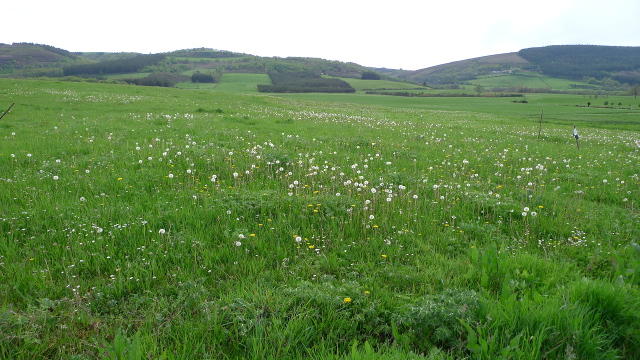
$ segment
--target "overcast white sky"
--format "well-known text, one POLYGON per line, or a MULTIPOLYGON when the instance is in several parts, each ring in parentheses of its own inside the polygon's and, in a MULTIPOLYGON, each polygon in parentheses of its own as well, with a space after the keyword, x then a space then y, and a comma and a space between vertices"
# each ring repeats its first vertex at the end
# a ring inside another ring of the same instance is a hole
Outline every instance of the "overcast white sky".
POLYGON ((452 61, 498 53, 516 51, 522 48, 558 44, 588 44, 640 46, 640 0, 547 0, 525 1, 508 0, 446 1, 378 0, 272 0, 199 1, 93 0, 10 0, 3 2, 0 23, 0 43, 27 42, 43 43, 73 51, 128 51, 148 53, 198 47, 206 47, 247 53, 264 56, 305 56, 353 62, 368 66, 410 69, 417 69, 452 61))

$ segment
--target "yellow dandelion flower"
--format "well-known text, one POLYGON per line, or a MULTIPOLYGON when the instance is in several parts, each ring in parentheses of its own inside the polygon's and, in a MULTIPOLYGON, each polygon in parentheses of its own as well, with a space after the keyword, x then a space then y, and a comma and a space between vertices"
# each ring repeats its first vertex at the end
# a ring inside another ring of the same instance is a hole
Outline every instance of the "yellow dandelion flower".
POLYGON ((348 303, 352 302, 352 298, 348 297, 345 297, 343 300, 344 303, 348 303))

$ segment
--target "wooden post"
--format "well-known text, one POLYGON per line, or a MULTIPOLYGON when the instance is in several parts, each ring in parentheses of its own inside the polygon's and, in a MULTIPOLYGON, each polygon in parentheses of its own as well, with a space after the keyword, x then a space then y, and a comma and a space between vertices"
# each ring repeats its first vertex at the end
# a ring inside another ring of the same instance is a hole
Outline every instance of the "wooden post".
POLYGON ((539 122, 539 126, 538 139, 540 139, 541 135, 542 126, 543 116, 543 108, 541 108, 540 118, 539 122))
POLYGON ((8 109, 0 116, 0 119, 2 119, 12 108, 15 104, 16 103, 12 103, 8 109))

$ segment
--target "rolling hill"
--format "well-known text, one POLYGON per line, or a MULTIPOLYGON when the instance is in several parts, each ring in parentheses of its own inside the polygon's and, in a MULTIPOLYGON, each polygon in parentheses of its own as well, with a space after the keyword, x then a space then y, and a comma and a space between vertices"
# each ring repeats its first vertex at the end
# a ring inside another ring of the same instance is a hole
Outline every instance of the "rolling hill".
POLYGON ((385 69, 387 73, 408 81, 433 85, 465 84, 470 85, 490 86, 498 88, 511 87, 515 88, 522 87, 559 90, 572 89, 611 89, 640 84, 640 47, 601 46, 591 45, 555 45, 543 47, 523 49, 517 52, 492 55, 453 62, 407 72, 401 72, 385 69))
MULTIPOLYGON (((523 49, 517 52, 498 54, 457 61, 412 71, 384 68, 370 68, 354 63, 302 57, 262 57, 248 54, 205 48, 186 49, 158 54, 92 52, 71 52, 46 45, 18 43, 12 45, 0 44, 0 77, 74 76, 149 85, 173 86, 196 73, 204 73, 218 80, 225 73, 264 74, 281 79, 281 74, 287 74, 289 85, 282 90, 288 92, 296 89, 315 90, 299 84, 303 82, 325 88, 344 88, 345 84, 325 78, 359 79, 367 72, 375 72, 385 81, 397 82, 397 86, 390 84, 381 88, 396 89, 414 88, 421 85, 439 89, 454 89, 469 92, 561 92, 626 91, 640 83, 640 47, 565 45, 523 49), (296 86, 291 82, 297 75, 296 86)), ((380 88, 380 85, 370 86, 366 83, 356 86, 360 88, 380 88)), ((275 89, 266 85, 262 89, 275 89)))

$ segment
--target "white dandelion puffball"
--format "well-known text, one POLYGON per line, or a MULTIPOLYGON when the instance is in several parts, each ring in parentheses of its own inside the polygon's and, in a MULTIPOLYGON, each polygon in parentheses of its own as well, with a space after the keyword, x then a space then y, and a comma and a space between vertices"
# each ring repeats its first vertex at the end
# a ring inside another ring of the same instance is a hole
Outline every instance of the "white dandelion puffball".
POLYGON ((166 230, 164 228, 160 228, 162 229, 159 229, 159 234, 162 235, 166 233, 166 230))
POLYGON ((175 176, 171 173, 169 173, 168 177, 171 179, 175 178, 173 177, 175 176))
POLYGON ((295 237, 295 239, 296 243, 300 243, 302 242, 302 238, 299 236, 295 237))
POLYGON ((235 241, 234 244, 236 247, 239 247, 243 244, 239 241, 235 241))

